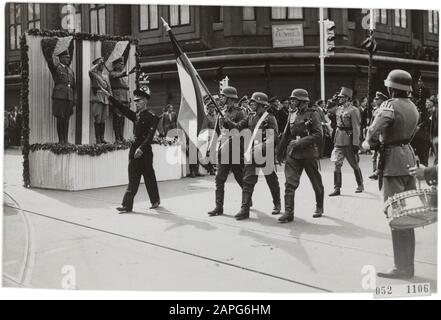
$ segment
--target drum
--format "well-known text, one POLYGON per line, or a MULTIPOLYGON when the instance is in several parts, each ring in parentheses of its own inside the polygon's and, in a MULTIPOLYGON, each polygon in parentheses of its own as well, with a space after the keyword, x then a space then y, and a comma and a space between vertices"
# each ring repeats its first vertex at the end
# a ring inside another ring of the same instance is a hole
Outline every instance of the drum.
POLYGON ((421 227, 431 224, 437 221, 437 187, 433 187, 429 189, 420 189, 407 191, 395 194, 394 196, 389 197, 385 204, 385 213, 389 221, 391 228, 397 230, 407 229, 421 227))

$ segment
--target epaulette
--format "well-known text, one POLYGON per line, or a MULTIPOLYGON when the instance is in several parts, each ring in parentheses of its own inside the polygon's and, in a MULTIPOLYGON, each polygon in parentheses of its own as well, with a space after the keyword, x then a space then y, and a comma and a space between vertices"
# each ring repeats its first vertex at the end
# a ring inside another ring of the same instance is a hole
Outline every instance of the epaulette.
POLYGON ((383 102, 379 108, 380 111, 385 111, 394 112, 394 107, 393 109, 392 101, 395 99, 391 98, 393 99, 389 99, 383 102))

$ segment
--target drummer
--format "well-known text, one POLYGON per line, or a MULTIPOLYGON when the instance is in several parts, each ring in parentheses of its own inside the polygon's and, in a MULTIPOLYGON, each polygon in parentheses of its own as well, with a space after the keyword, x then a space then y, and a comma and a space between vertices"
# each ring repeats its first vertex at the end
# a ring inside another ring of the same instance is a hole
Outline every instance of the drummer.
MULTIPOLYGON (((412 91, 412 76, 404 70, 392 70, 384 82, 391 98, 383 103, 380 107, 374 121, 368 129, 366 138, 362 145, 363 149, 368 150, 372 147, 379 147, 379 141, 383 141, 379 148, 380 156, 378 167, 380 190, 384 183, 384 201, 395 194, 416 188, 415 178, 409 172, 409 168, 416 165, 415 155, 410 142, 416 131, 419 117, 418 111, 415 105, 408 97, 408 93, 412 91)), ((413 229, 396 230, 391 229, 394 257, 394 267, 387 272, 377 274, 380 278, 411 279, 414 275, 415 234, 413 229)))

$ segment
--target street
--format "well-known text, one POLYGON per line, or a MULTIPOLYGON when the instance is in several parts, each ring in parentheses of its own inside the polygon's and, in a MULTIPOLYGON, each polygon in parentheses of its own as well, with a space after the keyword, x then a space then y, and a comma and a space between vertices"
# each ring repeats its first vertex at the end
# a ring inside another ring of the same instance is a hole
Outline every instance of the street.
MULTIPOLYGON (((118 290, 285 292, 369 292, 362 285, 363 267, 371 265, 378 271, 390 268, 393 264, 392 244, 387 220, 382 212, 382 200, 377 181, 370 181, 371 159, 369 155, 361 155, 360 166, 363 172, 366 192, 355 194, 356 182, 351 168, 346 162, 343 168, 342 196, 331 198, 325 195, 325 215, 319 219, 311 218, 316 204, 313 189, 304 173, 296 193, 294 222, 280 225, 270 213, 272 208, 271 195, 263 177, 260 177, 253 196, 253 206, 250 219, 238 222, 232 217, 240 209, 241 195, 240 188, 230 174, 226 186, 224 216, 210 217, 205 213, 214 207, 214 176, 208 176, 160 182, 161 207, 155 210, 148 209, 150 204, 143 184, 135 200, 134 212, 120 215, 114 208, 119 205, 126 186, 72 192, 23 188, 22 183, 22 158, 20 150, 6 150, 4 158, 4 205, 3 285, 9 287, 66 289, 66 283, 77 289, 118 290)), ((415 278, 410 282, 430 282, 432 291, 436 291, 437 223, 416 230, 415 278)), ((321 161, 321 169, 326 195, 333 190, 333 164, 326 159, 321 161)), ((400 280, 388 280, 377 278, 377 285, 407 283, 400 280)), ((277 167, 283 200, 284 177, 282 168, 277 167)), ((115 170, 128 170, 124 167, 115 170)))

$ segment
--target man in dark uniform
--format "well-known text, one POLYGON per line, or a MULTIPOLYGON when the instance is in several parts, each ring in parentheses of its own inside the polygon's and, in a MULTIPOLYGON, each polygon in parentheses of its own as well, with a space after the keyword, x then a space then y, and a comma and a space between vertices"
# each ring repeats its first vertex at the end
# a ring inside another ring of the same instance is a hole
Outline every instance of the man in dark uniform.
POLYGON ((421 76, 418 81, 418 85, 417 89, 415 93, 416 105, 419 112, 419 122, 417 131, 411 143, 412 146, 421 163, 425 166, 428 166, 428 162, 429 158, 431 141, 430 136, 430 115, 426 107, 426 100, 430 98, 430 91, 425 85, 421 76))
POLYGON ((303 89, 294 89, 291 95, 291 102, 295 111, 291 113, 281 141, 277 148, 277 157, 280 161, 286 154, 285 175, 285 212, 279 219, 280 223, 285 223, 293 221, 294 215, 294 202, 295 192, 299 184, 301 175, 304 169, 312 185, 315 193, 316 201, 316 209, 313 218, 321 217, 324 211, 324 190, 321 175, 318 169, 318 163, 319 153, 318 146, 320 143, 323 135, 321 123, 319 115, 315 109, 308 108, 310 99, 307 91, 303 89))
POLYGON ((90 97, 91 109, 92 115, 94 119, 95 136, 97 144, 108 143, 104 140, 105 128, 105 122, 108 116, 109 112, 109 101, 107 96, 103 90, 107 92, 112 93, 111 88, 110 81, 107 75, 103 73, 105 67, 105 63, 103 57, 99 57, 92 62, 93 68, 89 71, 89 75, 91 82, 91 93, 90 97))
MULTIPOLYGON (((416 165, 415 155, 410 143, 417 129, 419 115, 416 107, 410 100, 407 93, 412 90, 412 77, 408 72, 401 70, 392 70, 384 82, 389 94, 392 98, 384 102, 380 108, 372 124, 368 130, 366 138, 361 147, 367 150, 372 147, 377 147, 381 141, 379 166, 380 176, 383 187, 384 201, 395 194, 416 188, 415 178, 409 174, 409 168, 416 165)), ((415 235, 413 229, 396 230, 391 229, 392 237, 395 267, 388 272, 384 273, 378 273, 378 277, 408 279, 414 276, 415 235)))
MULTIPOLYGON (((382 93, 383 92, 377 91, 375 96, 373 100, 373 107, 372 118, 369 124, 370 125, 372 124, 378 112, 380 107, 384 101, 388 100, 387 96, 382 93)), ((373 154, 372 156, 373 174, 368 178, 374 180, 378 180, 377 167, 378 154, 378 150, 376 149, 373 154)))
POLYGON ((336 109, 332 109, 328 112, 335 112, 337 124, 337 127, 334 140, 334 148, 331 157, 331 161, 335 162, 334 179, 334 191, 328 196, 336 196, 340 195, 340 190, 342 183, 342 176, 341 169, 344 159, 346 158, 354 171, 357 184, 357 188, 354 192, 358 193, 363 192, 364 188, 362 174, 358 164, 359 158, 358 154, 360 142, 360 113, 357 107, 353 106, 351 103, 353 92, 350 88, 342 87, 341 91, 338 96, 338 106, 336 109))
POLYGON ((75 76, 73 71, 69 66, 71 59, 68 50, 58 53, 59 63, 57 63, 52 59, 48 59, 48 66, 54 81, 54 86, 52 94, 52 114, 57 120, 57 130, 58 138, 60 143, 68 143, 69 119, 73 113, 73 109, 76 103, 76 95, 75 76))
POLYGON ((150 98, 150 90, 141 80, 139 89, 134 91, 134 100, 136 107, 136 112, 132 111, 113 97, 105 89, 101 89, 109 98, 114 107, 118 108, 121 113, 134 123, 134 133, 135 139, 129 151, 129 163, 128 167, 129 183, 122 201, 122 205, 116 209, 120 212, 132 212, 134 199, 139 187, 141 176, 143 176, 145 185, 152 205, 151 210, 160 206, 160 199, 155 172, 153 166, 153 156, 151 143, 157 128, 159 117, 149 111, 147 105, 150 98))
MULTIPOLYGON (((110 83, 112 89, 112 93, 113 97, 117 100, 123 105, 129 108, 129 94, 128 96, 129 87, 127 82, 124 78, 128 77, 128 76, 136 71, 136 66, 128 73, 123 70, 125 66, 123 57, 117 59, 112 62, 113 70, 109 73, 110 83)), ((124 118, 123 113, 119 112, 117 108, 113 107, 112 109, 113 117, 112 116, 113 123, 113 127, 116 141, 121 143, 124 139, 123 135, 124 129, 124 118)))
MULTIPOLYGON (((280 190, 279 181, 274 169, 274 154, 270 155, 266 154, 266 160, 268 161, 263 164, 256 164, 252 156, 257 153, 259 157, 270 148, 266 147, 271 144, 273 146, 278 133, 277 123, 275 117, 266 110, 269 106, 267 94, 259 92, 254 92, 250 100, 250 108, 255 111, 238 124, 238 129, 241 130, 248 128, 252 133, 250 142, 245 151, 244 157, 246 161, 244 167, 242 193, 242 202, 240 211, 235 216, 236 220, 241 220, 249 218, 249 213, 254 187, 258 180, 258 172, 260 166, 267 168, 263 169, 266 181, 271 193, 274 206, 272 214, 279 214, 281 209, 280 190), (255 144, 258 130, 262 130, 262 139, 261 143, 255 144), (272 134, 265 130, 273 130, 272 134), (272 160, 272 164, 267 162, 272 160)), ((231 128, 235 124, 230 124, 231 128)))
POLYGON ((232 171, 237 182, 242 188, 243 176, 243 165, 240 163, 232 163, 238 159, 233 159, 233 153, 238 154, 241 156, 243 152, 239 150, 233 150, 233 145, 232 140, 236 138, 230 133, 230 129, 237 128, 238 123, 246 118, 246 113, 234 104, 238 99, 237 91, 234 87, 228 86, 222 89, 220 96, 220 103, 225 106, 223 118, 219 119, 219 127, 221 132, 219 138, 219 143, 217 171, 215 179, 216 187, 215 198, 216 206, 213 210, 208 212, 209 216, 223 215, 224 193, 224 186, 230 171, 232 171))

